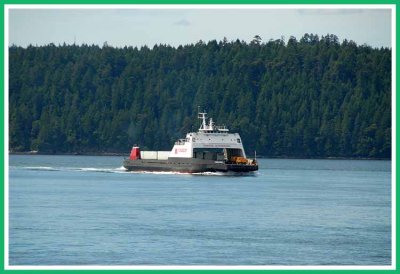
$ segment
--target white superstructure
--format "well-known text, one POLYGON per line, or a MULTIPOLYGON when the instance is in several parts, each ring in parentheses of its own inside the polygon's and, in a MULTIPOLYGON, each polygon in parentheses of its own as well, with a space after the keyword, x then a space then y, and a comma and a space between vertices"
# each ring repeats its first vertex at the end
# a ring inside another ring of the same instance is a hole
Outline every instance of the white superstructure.
POLYGON ((196 154, 206 150, 219 149, 224 152, 226 159, 229 154, 246 158, 245 151, 244 152, 242 141, 238 133, 229 133, 229 130, 224 126, 216 126, 211 117, 208 124, 207 124, 206 112, 202 112, 198 114, 198 118, 201 119, 201 124, 198 132, 192 132, 187 134, 185 139, 179 139, 175 144, 169 155, 169 158, 198 158, 198 155, 196 154))

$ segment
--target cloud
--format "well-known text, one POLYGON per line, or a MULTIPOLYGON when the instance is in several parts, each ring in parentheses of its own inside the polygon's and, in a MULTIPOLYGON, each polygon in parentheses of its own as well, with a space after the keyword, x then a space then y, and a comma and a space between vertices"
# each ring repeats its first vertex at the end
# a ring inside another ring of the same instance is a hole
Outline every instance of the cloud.
POLYGON ((359 14, 364 12, 363 10, 359 9, 352 9, 348 8, 346 9, 299 9, 298 12, 299 14, 306 15, 346 15, 359 14))
POLYGON ((191 24, 188 20, 184 19, 181 19, 181 20, 174 22, 174 25, 187 27, 188 26, 192 25, 191 24))

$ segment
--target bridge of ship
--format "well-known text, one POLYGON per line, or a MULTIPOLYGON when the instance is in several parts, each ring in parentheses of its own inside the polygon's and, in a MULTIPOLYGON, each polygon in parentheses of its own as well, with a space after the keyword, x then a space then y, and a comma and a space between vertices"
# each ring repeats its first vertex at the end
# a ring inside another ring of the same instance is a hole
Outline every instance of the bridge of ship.
POLYGON ((179 157, 190 158, 205 159, 209 160, 231 162, 234 157, 241 157, 246 158, 241 139, 238 133, 229 133, 229 130, 224 126, 216 126, 210 117, 209 125, 206 122, 206 113, 199 113, 199 117, 202 121, 200 128, 197 132, 188 133, 184 139, 179 139, 175 144, 171 152, 170 157, 179 157))

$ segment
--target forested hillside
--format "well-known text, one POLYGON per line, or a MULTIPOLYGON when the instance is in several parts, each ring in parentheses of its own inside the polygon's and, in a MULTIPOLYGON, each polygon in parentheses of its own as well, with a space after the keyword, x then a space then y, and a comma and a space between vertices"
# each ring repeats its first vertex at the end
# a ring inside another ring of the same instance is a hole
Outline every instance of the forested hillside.
POLYGON ((11 151, 24 151, 37 150, 42 153, 91 152, 128 152, 133 144, 138 144, 145 148, 155 150, 170 150, 175 139, 184 137, 185 132, 198 129, 197 107, 201 105, 218 124, 226 124, 232 131, 240 133, 248 154, 256 150, 258 155, 301 157, 356 157, 389 158, 391 150, 391 49, 384 48, 376 49, 365 45, 360 46, 351 41, 340 42, 335 35, 318 36, 305 34, 299 41, 292 37, 288 41, 274 40, 264 42, 257 35, 251 43, 223 40, 197 43, 176 48, 165 45, 136 48, 130 47, 120 48, 80 45, 9 47, 9 138, 11 151))

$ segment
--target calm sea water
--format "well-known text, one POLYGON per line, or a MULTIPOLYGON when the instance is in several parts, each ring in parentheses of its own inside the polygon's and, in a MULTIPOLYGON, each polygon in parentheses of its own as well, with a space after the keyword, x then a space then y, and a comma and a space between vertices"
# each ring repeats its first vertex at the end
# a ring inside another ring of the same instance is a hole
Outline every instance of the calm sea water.
POLYGON ((391 161, 325 160, 285 160, 259 159, 260 170, 252 176, 228 176, 208 174, 194 175, 166 173, 134 173, 123 171, 121 157, 61 156, 14 156, 10 157, 9 178, 9 265, 391 265, 391 161))

